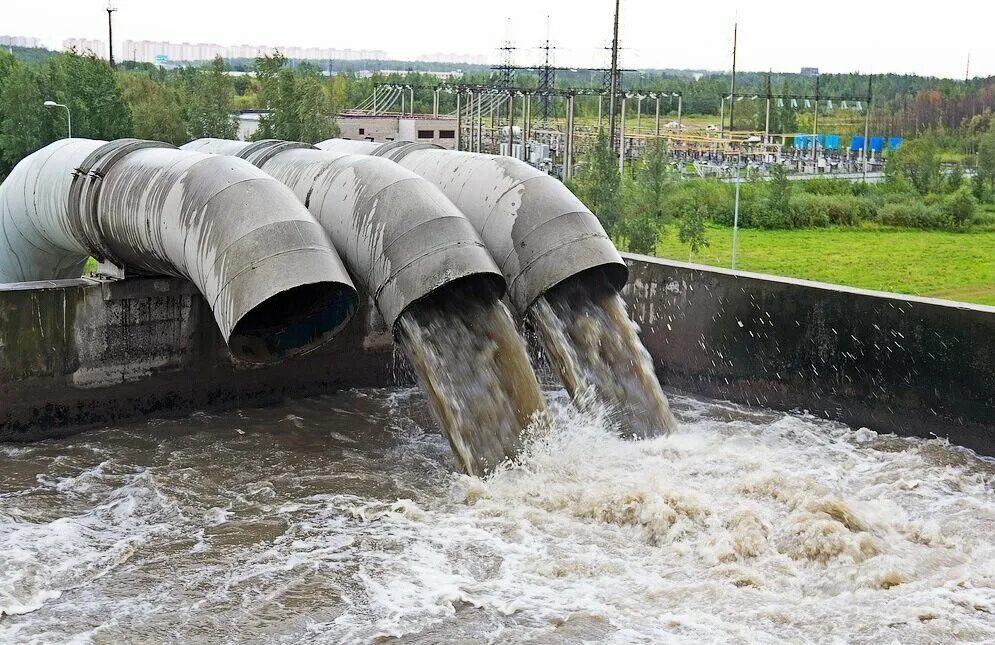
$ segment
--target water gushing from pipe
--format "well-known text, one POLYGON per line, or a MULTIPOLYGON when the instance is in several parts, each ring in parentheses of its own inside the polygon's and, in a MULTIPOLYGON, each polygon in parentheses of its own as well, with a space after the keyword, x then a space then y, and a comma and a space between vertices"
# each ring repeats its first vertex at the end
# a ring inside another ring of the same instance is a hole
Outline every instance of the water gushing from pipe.
POLYGON ((625 432, 641 437, 649 437, 671 432, 678 426, 653 369, 652 359, 638 336, 638 328, 628 316, 623 299, 611 285, 596 276, 586 275, 583 280, 572 279, 548 291, 533 304, 529 311, 528 322, 538 333, 567 390, 579 406, 604 405, 610 417, 625 432))
POLYGON ((414 368, 434 415, 460 464, 469 474, 478 476, 489 472, 507 458, 517 455, 522 445, 522 433, 533 423, 541 423, 546 411, 545 401, 529 360, 525 346, 507 309, 497 297, 471 293, 458 283, 412 305, 398 318, 397 339, 414 368))

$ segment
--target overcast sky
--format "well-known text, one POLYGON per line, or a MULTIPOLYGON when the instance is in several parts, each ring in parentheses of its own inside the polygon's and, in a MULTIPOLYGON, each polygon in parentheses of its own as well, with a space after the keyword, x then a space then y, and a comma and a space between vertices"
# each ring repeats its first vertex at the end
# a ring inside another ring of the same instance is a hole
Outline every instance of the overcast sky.
MULTIPOLYGON (((754 1, 664 2, 660 0, 622 0, 621 36, 624 67, 660 67, 720 70, 730 68, 732 26, 739 11, 739 69, 794 71, 806 65, 830 72, 901 72, 963 78, 969 52, 972 76, 995 76, 995 3, 990 0, 951 0, 941 3, 899 2, 895 0, 835 0, 819 3, 776 0, 754 1)), ((509 36, 518 48, 515 62, 522 65, 539 61, 537 46, 545 37, 548 14, 558 65, 604 67, 611 36, 612 0, 504 0, 480 2, 469 0, 241 0, 234 2, 211 0, 116 0, 115 40, 162 40, 235 44, 312 46, 386 50, 392 57, 411 58, 432 52, 454 52, 486 56, 489 61, 499 59, 498 46, 509 36)), ((40 37, 49 47, 59 47, 66 37, 106 38, 106 0, 2 0, 0 33, 40 37)))

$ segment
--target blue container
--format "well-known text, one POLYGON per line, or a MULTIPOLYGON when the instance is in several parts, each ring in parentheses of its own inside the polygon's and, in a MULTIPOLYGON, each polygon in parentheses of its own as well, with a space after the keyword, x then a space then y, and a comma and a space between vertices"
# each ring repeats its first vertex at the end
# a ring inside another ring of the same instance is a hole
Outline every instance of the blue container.
POLYGON ((869 147, 872 152, 881 153, 884 148, 884 138, 880 136, 874 136, 870 138, 869 147))
POLYGON ((903 137, 889 137, 887 144, 889 150, 896 150, 901 147, 903 141, 903 137))
POLYGON ((838 150, 840 147, 840 135, 836 134, 827 134, 825 137, 824 147, 828 150, 838 150))
POLYGON ((852 136, 849 149, 854 152, 858 152, 863 150, 864 142, 864 138, 861 134, 861 136, 852 136))

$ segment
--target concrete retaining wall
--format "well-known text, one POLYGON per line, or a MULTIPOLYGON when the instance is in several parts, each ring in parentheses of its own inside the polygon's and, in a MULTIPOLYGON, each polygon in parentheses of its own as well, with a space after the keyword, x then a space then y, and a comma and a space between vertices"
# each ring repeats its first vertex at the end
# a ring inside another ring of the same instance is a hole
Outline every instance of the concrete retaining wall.
MULTIPOLYGON (((710 268, 638 256, 626 256, 632 272, 626 295, 663 382, 679 390, 779 409, 800 409, 882 432, 944 437, 987 454, 995 454, 995 308, 900 296, 710 268)), ((185 414, 193 410, 264 404, 290 396, 304 396, 345 387, 383 386, 394 382, 392 340, 367 307, 333 343, 312 354, 275 367, 248 368, 232 364, 207 307, 191 287, 180 280, 146 278, 107 283, 85 279, 0 287, 0 441, 37 439, 124 420, 185 414)))
POLYGON ((86 279, 4 285, 0 290, 0 441, 39 439, 124 420, 182 415, 198 409, 220 409, 274 402, 284 397, 310 395, 346 387, 383 386, 390 381, 392 342, 385 330, 369 331, 370 309, 361 309, 350 326, 329 345, 313 353, 273 367, 244 366, 233 364, 209 309, 191 284, 170 277, 106 282, 86 279))
POLYGON ((784 410, 797 409, 882 432, 922 436, 937 435, 987 454, 995 454, 995 308, 840 287, 826 284, 731 271, 631 255, 626 257, 631 271, 626 297, 635 320, 641 325, 644 341, 653 357, 662 382, 683 391, 784 410))

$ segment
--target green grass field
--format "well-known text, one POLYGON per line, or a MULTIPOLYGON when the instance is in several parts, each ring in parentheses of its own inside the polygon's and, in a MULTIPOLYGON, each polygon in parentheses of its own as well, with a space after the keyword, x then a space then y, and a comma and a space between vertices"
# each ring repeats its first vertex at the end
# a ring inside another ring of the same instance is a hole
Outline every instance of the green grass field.
MULTIPOLYGON (((876 228, 831 228, 794 230, 740 230, 737 269, 872 289, 991 305, 995 305, 995 230, 965 233, 876 228)), ((692 262, 724 267, 731 266, 732 228, 709 226, 706 232, 710 246, 691 258, 692 262)), ((689 261, 688 248, 678 242, 675 229, 665 231, 657 250, 657 256, 684 261, 689 261)))

